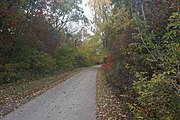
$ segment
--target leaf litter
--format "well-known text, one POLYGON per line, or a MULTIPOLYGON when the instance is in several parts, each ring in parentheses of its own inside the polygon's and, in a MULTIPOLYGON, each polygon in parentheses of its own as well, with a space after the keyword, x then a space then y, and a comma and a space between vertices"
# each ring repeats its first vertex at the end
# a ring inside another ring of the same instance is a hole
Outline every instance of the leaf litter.
POLYGON ((6 85, 1 85, 0 88, 0 118, 4 117, 3 116, 16 109, 23 104, 29 101, 35 97, 43 93, 49 89, 62 82, 76 74, 85 69, 86 68, 79 68, 72 71, 70 71, 60 74, 54 75, 31 81, 25 81, 21 83, 13 83, 6 85))
POLYGON ((96 103, 97 107, 96 110, 97 120, 131 120, 131 116, 129 115, 129 111, 127 110, 127 106, 124 100, 116 96, 117 93, 108 85, 104 77, 104 71, 100 68, 98 71, 97 76, 96 89, 96 103))

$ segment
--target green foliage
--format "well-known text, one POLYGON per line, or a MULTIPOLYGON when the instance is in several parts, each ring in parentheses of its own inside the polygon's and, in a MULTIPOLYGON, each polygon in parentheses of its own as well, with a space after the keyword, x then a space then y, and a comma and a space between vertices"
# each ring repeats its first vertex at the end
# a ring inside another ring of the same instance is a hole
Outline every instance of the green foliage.
POLYGON ((179 37, 180 31, 179 32, 180 27, 180 13, 176 12, 175 12, 173 13, 172 14, 169 18, 169 22, 170 22, 166 28, 167 32, 164 36, 163 39, 170 40, 174 40, 175 39, 178 43, 179 39, 180 35, 179 37))
POLYGON ((22 50, 24 51, 16 51, 16 53, 12 59, 11 57, 10 63, 3 65, 1 65, 1 78, 0 82, 1 84, 6 83, 16 82, 20 79, 29 77, 32 75, 41 75, 49 73, 54 69, 56 62, 52 57, 47 54, 42 52, 38 52, 37 50, 30 48, 26 46, 22 50))
POLYGON ((72 69, 74 67, 75 63, 74 62, 76 61, 74 61, 76 53, 75 52, 75 47, 74 49, 72 45, 68 45, 69 43, 67 44, 63 43, 65 44, 61 44, 58 48, 57 51, 54 56, 55 60, 56 58, 57 64, 57 69, 60 70, 66 69, 68 68, 72 69))
POLYGON ((121 95, 128 91, 131 91, 132 90, 131 86, 132 88, 132 79, 130 75, 131 74, 129 70, 128 64, 125 64, 121 62, 117 63, 112 66, 107 70, 104 72, 106 73, 105 76, 107 83, 111 84, 118 92, 119 95, 121 95))
POLYGON ((112 56, 108 56, 107 63, 103 65, 107 82, 114 87, 119 96, 125 96, 130 109, 134 115, 135 119, 158 120, 178 120, 180 117, 180 106, 179 102, 180 100, 179 87, 180 83, 179 78, 180 62, 180 45, 179 43, 180 39, 179 32, 180 26, 180 22, 179 11, 177 11, 176 7, 178 8, 176 0, 170 2, 173 3, 172 10, 168 12, 168 5, 163 1, 161 1, 162 5, 158 4, 162 7, 154 9, 160 9, 159 15, 152 13, 151 8, 157 1, 149 2, 142 1, 138 3, 139 2, 133 1, 123 2, 113 1, 114 10, 111 11, 112 17, 121 14, 119 20, 112 20, 112 25, 107 24, 102 24, 104 28, 109 27, 109 29, 104 29, 103 33, 108 33, 108 30, 113 30, 111 34, 106 34, 107 40, 111 40, 108 50, 112 53, 112 56), (129 8, 131 12, 127 12, 124 14, 120 12, 121 6, 125 6, 125 10, 129 8), (130 22, 130 20, 128 16, 132 17, 130 22), (113 26, 113 25, 119 25, 119 27, 113 26), (121 27, 122 23, 125 27, 121 27), (111 64, 108 68, 107 66, 111 64))
POLYGON ((30 66, 32 70, 32 72, 34 72, 38 74, 45 74, 50 73, 53 69, 55 67, 56 63, 55 59, 54 59, 46 53, 40 52, 42 53, 35 52, 37 53, 32 54, 32 58, 29 59, 31 59, 30 64, 32 66, 30 66))
MULTIPOLYGON (((133 83, 133 87, 135 91, 139 94, 138 95, 135 99, 137 103, 138 104, 129 104, 130 107, 132 111, 137 119, 143 119, 172 120, 170 119, 175 120, 179 118, 180 106, 179 102, 178 102, 180 99, 179 94, 179 90, 177 86, 179 86, 179 79, 177 75, 179 70, 180 63, 179 62, 180 53, 179 49, 180 47, 178 41, 174 40, 170 40, 166 37, 168 33, 173 33, 169 31, 167 26, 167 33, 165 33, 164 38, 167 38, 167 40, 160 44, 156 44, 152 42, 154 40, 152 39, 148 39, 148 40, 145 38, 151 38, 151 35, 147 35, 145 31, 141 32, 145 35, 141 35, 141 38, 135 38, 138 39, 144 38, 143 44, 138 43, 132 43, 130 46, 133 51, 136 55, 135 59, 140 60, 140 65, 144 64, 141 68, 145 72, 141 72, 141 70, 136 69, 137 73, 135 74, 136 78, 133 83), (147 49, 147 52, 143 52, 143 48, 145 44, 145 49, 147 49), (137 57, 138 53, 141 56, 137 57), (148 44, 151 43, 151 46, 148 44)), ((174 39, 180 39, 176 35, 172 34, 173 38, 174 36, 174 39)), ((172 27, 173 31, 177 31, 178 27, 172 27)), ((170 25, 171 27, 171 21, 168 26, 170 25)), ((170 20, 172 17, 171 15, 170 20)))
POLYGON ((89 64, 88 59, 79 53, 77 52, 76 56, 75 57, 75 61, 76 61, 75 65, 78 67, 86 67, 90 65, 90 62, 89 64))
POLYGON ((29 70, 30 71, 33 73, 34 72, 36 74, 43 74, 50 73, 53 69, 55 67, 56 61, 51 56, 44 52, 38 51, 38 50, 33 48, 26 43, 25 41, 21 40, 20 40, 16 42, 14 53, 11 60, 12 63, 18 63, 20 68, 22 69, 17 70, 21 72, 29 70), (22 47, 23 46, 25 47, 22 47))
POLYGON ((0 69, 3 70, 3 71, 0 76, 0 84, 6 83, 17 82, 17 79, 18 81, 21 77, 20 73, 18 71, 17 73, 18 66, 19 68, 18 64, 7 64, 3 66, 2 65, 0 69))
POLYGON ((97 41, 92 38, 87 39, 89 40, 84 40, 82 44, 77 48, 77 57, 76 55, 77 64, 85 66, 89 66, 97 63, 101 63, 102 62, 103 54, 104 54, 103 51, 104 53, 102 46, 100 44, 99 45, 97 41))
POLYGON ((167 71, 169 72, 159 73, 155 73, 151 76, 148 76, 147 73, 143 72, 139 73, 136 74, 137 81, 135 81, 133 82, 133 86, 136 91, 139 95, 136 99, 140 105, 140 107, 133 105, 133 107, 131 106, 133 112, 137 118, 146 119, 161 120, 165 120, 178 119, 180 116, 179 112, 180 108, 180 102, 179 104, 180 96, 178 96, 178 90, 176 89, 177 81, 172 77, 176 75, 177 74, 173 72, 175 71, 167 71))
MULTIPOLYGON (((41 1, 36 0, 32 1, 20 0, 12 2, 5 0, 1 0, 0 9, 0 85, 3 84, 20 81, 21 79, 26 80, 26 78, 35 77, 48 74, 55 72, 63 71, 68 69, 72 69, 78 66, 75 58, 78 56, 77 49, 75 43, 74 44, 75 35, 67 32, 75 32, 77 31, 70 30, 68 26, 70 22, 77 22, 81 21, 87 23, 87 18, 83 14, 82 9, 80 6, 81 0, 67 0, 53 1, 55 0, 41 1)), ((81 64, 87 62, 82 60, 81 64)))

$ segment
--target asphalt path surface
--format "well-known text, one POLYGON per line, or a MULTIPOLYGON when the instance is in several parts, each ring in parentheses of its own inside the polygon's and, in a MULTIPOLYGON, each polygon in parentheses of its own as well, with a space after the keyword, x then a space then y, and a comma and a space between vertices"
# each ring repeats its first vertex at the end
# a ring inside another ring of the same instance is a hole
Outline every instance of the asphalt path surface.
POLYGON ((96 108, 95 98, 96 96, 96 76, 97 70, 99 66, 94 66, 96 67, 93 67, 83 71, 76 75, 68 79, 67 80, 51 89, 39 96, 27 103, 23 105, 14 111, 1 118, 3 120, 96 120, 95 112, 96 108))

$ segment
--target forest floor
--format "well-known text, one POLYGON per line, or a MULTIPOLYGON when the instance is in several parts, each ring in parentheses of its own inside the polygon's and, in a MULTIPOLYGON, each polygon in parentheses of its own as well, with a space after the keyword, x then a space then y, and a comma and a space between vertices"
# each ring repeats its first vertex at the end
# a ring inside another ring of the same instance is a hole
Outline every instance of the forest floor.
POLYGON ((97 120, 131 120, 131 116, 129 115, 129 111, 127 110, 127 106, 123 98, 119 98, 116 96, 116 92, 107 84, 105 79, 104 77, 104 73, 102 69, 100 68, 98 71, 97 75, 96 88, 96 102, 97 106, 96 110, 97 120))
POLYGON ((19 83, 14 83, 0 86, 0 118, 1 118, 8 113, 16 109, 23 104, 29 101, 35 97, 43 93, 49 89, 62 82, 76 74, 85 69, 86 68, 79 68, 74 70, 62 73, 63 74, 54 75, 47 77, 47 76, 43 78, 34 80, 27 81, 19 83))

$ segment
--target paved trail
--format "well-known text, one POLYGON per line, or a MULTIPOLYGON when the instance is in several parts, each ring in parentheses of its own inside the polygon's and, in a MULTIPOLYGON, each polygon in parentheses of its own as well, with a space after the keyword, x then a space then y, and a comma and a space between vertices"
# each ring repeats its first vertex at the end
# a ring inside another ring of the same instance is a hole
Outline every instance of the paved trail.
POLYGON ((98 67, 93 67, 80 73, 70 78, 64 82, 49 90, 43 94, 27 103, 18 109, 10 113, 1 119, 4 120, 95 120, 95 114, 96 106, 95 102, 96 86, 96 75, 98 67))

